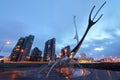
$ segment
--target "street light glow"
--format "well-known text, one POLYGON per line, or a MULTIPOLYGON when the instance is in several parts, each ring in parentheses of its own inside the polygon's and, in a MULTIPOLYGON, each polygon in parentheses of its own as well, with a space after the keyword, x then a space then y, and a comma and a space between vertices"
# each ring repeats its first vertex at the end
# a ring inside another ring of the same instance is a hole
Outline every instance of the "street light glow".
POLYGON ((5 44, 8 45, 10 44, 10 41, 6 41, 5 44))

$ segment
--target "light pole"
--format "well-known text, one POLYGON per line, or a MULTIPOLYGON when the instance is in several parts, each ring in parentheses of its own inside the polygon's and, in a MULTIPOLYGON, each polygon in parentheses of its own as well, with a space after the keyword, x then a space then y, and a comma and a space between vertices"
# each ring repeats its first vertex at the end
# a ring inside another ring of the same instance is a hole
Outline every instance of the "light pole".
POLYGON ((1 45, 0 49, 0 53, 1 52, 5 45, 9 45, 10 43, 10 41, 6 41, 1 45))
MULTIPOLYGON (((10 43, 10 41, 6 41, 2 44, 1 45, 0 50, 0 54, 3 49, 5 45, 9 45, 10 43)), ((4 59, 0 60, 1 63, 5 62, 4 61, 4 59)))

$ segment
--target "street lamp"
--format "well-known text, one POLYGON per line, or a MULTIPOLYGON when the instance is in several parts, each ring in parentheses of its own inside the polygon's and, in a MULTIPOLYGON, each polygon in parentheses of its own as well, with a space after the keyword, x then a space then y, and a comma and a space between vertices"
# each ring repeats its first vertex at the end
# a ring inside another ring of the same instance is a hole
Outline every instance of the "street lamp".
MULTIPOLYGON (((5 41, 5 42, 1 44, 0 51, 1 52, 5 45, 9 45, 10 43, 10 41, 5 41)), ((4 58, 0 60, 1 63, 5 62, 4 61, 4 60, 7 61, 5 60, 9 58, 4 58)))
POLYGON ((9 45, 10 43, 10 41, 6 41, 1 45, 0 52, 1 52, 5 45, 9 45))

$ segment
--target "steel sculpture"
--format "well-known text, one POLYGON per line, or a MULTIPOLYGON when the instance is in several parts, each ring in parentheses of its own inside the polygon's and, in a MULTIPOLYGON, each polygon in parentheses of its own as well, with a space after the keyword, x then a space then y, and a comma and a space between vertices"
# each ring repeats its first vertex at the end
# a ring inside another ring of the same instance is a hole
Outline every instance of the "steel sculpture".
POLYGON ((75 21, 76 17, 75 15, 73 18, 73 20, 76 33, 74 39, 78 40, 77 41, 77 43, 79 43, 79 39, 77 30, 76 19, 75 21))
POLYGON ((75 60, 73 60, 74 57, 80 48, 88 32, 92 26, 100 20, 103 15, 102 13, 98 18, 98 19, 95 20, 95 19, 97 15, 101 9, 106 3, 106 0, 101 6, 93 17, 93 20, 91 17, 93 11, 95 7, 96 6, 93 6, 90 12, 88 20, 88 25, 86 30, 83 36, 79 42, 69 53, 65 55, 61 58, 55 62, 51 62, 49 65, 42 69, 41 69, 40 73, 42 71, 47 67, 51 65, 52 65, 49 70, 46 76, 47 77, 48 77, 50 73, 55 66, 55 65, 59 64, 58 65, 62 66, 62 63, 65 62, 67 66, 69 62, 72 61, 76 64, 81 67, 75 60))

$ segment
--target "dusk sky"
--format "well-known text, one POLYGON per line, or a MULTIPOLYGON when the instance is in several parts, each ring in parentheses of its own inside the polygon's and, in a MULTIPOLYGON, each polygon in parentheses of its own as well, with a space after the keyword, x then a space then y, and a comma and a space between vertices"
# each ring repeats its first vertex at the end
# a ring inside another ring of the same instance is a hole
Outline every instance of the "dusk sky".
MULTIPOLYGON (((24 37, 30 35, 30 34, 35 36, 34 42, 32 48, 37 47, 41 50, 43 51, 45 42, 49 39, 54 38, 52 37, 56 38, 56 54, 60 53, 61 48, 65 47, 66 45, 70 45, 72 49, 77 43, 75 39, 73 39, 75 35, 75 29, 73 21, 73 16, 76 16, 76 24, 77 26, 79 39, 82 39, 81 38, 87 27, 88 17, 91 9, 95 4, 95 7, 92 17, 98 9, 105 1, 105 0, 0 0, 0 47, 1 49, 3 43, 8 40, 12 43, 9 45, 5 45, 3 49, 0 51, 0 55, 7 56, 9 56, 12 50, 20 37, 24 37)), ((120 56, 120 9, 120 0, 106 0, 106 4, 100 11, 98 15, 97 14, 97 18, 102 14, 104 15, 103 16, 90 30, 83 43, 83 44, 77 54, 77 55, 81 53, 86 53, 87 57, 93 56, 96 58, 100 58, 104 53, 105 57, 113 56, 120 56)))

